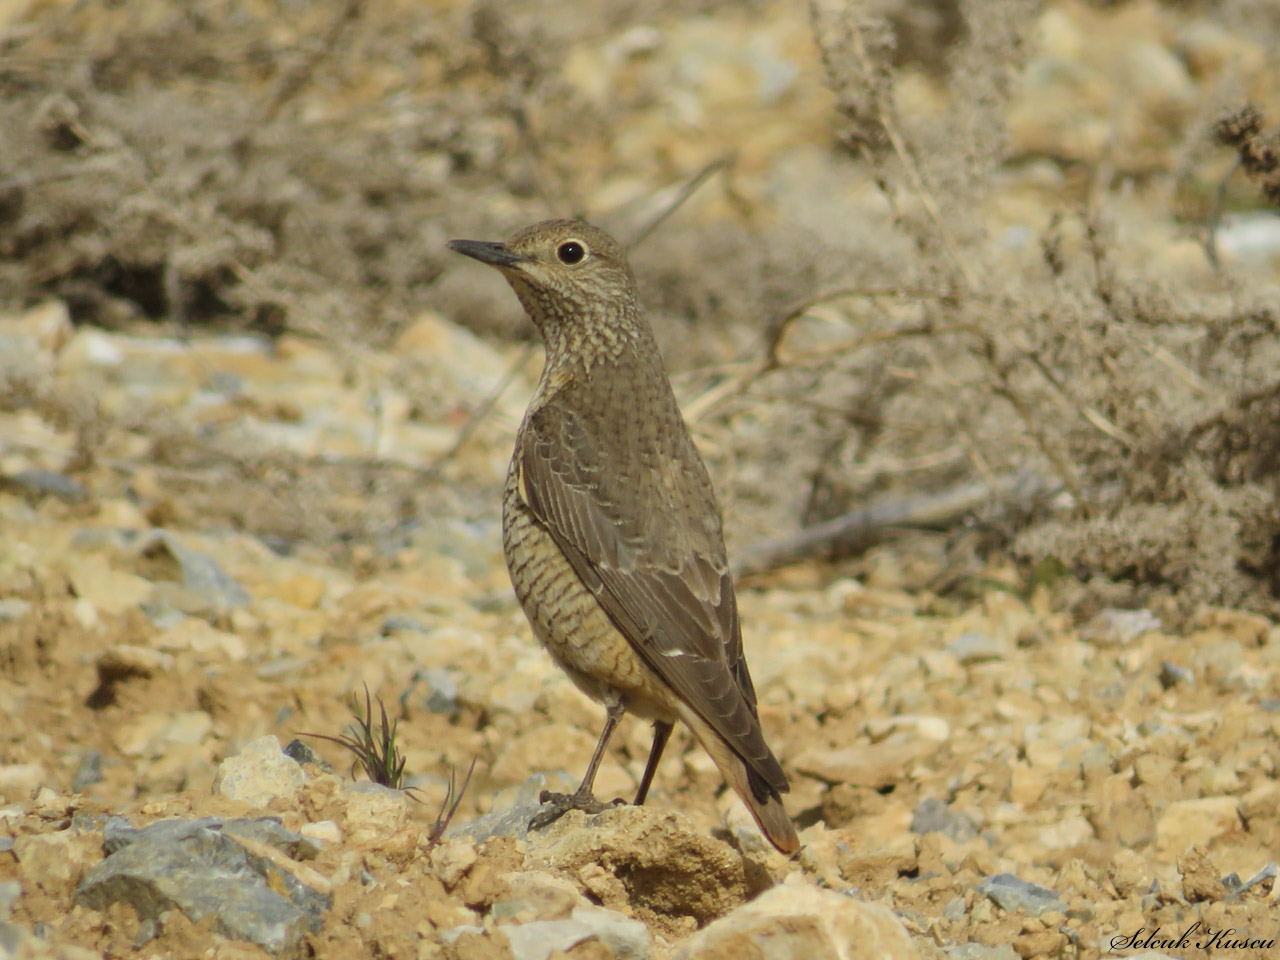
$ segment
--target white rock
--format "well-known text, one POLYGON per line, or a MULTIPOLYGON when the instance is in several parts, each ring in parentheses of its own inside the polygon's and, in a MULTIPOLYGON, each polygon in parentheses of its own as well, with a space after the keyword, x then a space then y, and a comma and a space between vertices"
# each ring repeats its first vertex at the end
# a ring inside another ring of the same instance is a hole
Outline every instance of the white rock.
POLYGON ((642 922, 627 917, 616 911, 593 905, 585 905, 574 908, 571 919, 591 929, 597 939, 613 950, 617 960, 641 960, 649 955, 651 943, 648 929, 642 922))
POLYGON ((1080 631, 1081 638, 1098 646, 1126 646, 1145 633, 1161 629, 1163 625, 1161 620, 1148 610, 1129 610, 1110 608, 1101 611, 1087 624, 1080 631))
POLYGON ((950 725, 945 719, 935 716, 908 714, 900 714, 895 716, 869 719, 866 723, 867 733, 873 742, 879 742, 894 734, 905 734, 912 737, 938 742, 944 742, 950 738, 950 725))
POLYGON ((305 824, 299 829, 299 833, 303 836, 322 843, 336 845, 342 841, 342 830, 334 820, 323 820, 305 824))
POLYGON ((536 921, 529 923, 502 927, 514 960, 545 960, 554 952, 566 952, 578 944, 593 937, 592 929, 571 919, 550 921, 536 921))
POLYGON ((1202 846, 1217 838, 1240 827, 1238 798, 1229 796, 1219 796, 1171 802, 1156 824, 1156 848, 1161 854, 1177 856, 1193 846, 1202 846))
POLYGON ((606 945, 619 960, 642 960, 649 956, 650 944, 648 931, 641 922, 627 918, 620 914, 602 907, 576 907, 570 919, 533 922, 502 927, 515 960, 544 960, 557 951, 567 952, 579 943, 594 939, 606 945))
POLYGON ((456 885, 462 877, 477 861, 477 850, 475 844, 468 840, 442 841, 430 851, 431 867, 438 877, 450 888, 456 885))
POLYGON ((277 738, 273 734, 249 743, 237 756, 227 758, 220 765, 213 789, 228 798, 259 806, 266 806, 275 797, 294 798, 307 778, 300 765, 281 751, 277 738))
POLYGON ((858 901, 833 891, 798 885, 783 885, 770 890, 695 934, 676 955, 676 960, 785 960, 802 957, 814 960, 854 960, 860 958, 887 960, 914 960, 918 955, 903 925, 887 908, 858 901))
POLYGON ((44 781, 47 775, 45 769, 39 764, 26 763, 0 766, 0 797, 12 801, 25 799, 44 781))
POLYGON ((357 845, 385 840, 404 826, 408 816, 408 796, 403 792, 368 781, 345 782, 340 796, 345 806, 343 825, 349 843, 357 845))
POLYGON ((102 837, 101 833, 67 829, 56 833, 31 835, 15 838, 14 851, 21 866, 23 882, 36 885, 53 895, 66 895, 88 868, 103 858, 102 837))

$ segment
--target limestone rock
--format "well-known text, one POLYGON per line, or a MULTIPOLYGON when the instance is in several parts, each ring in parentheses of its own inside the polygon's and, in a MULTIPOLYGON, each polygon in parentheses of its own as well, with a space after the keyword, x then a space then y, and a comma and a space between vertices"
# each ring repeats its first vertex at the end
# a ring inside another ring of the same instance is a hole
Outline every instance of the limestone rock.
POLYGON ((938 750, 939 742, 932 740, 917 740, 906 742, 888 741, 872 744, 861 744, 829 749, 811 748, 800 753, 794 760, 795 767, 802 773, 828 783, 882 789, 904 781, 912 763, 938 750))
POLYGON ((1202 849, 1194 847, 1177 858, 1177 868, 1182 877, 1183 894, 1190 902, 1223 900, 1230 892, 1220 878, 1220 875, 1202 849))
POLYGON ((789 885, 776 887, 710 925, 690 939, 676 955, 676 960, 785 960, 802 957, 812 960, 854 960, 858 958, 883 958, 887 960, 907 960, 918 955, 902 923, 886 907, 864 903, 838 893, 809 886, 789 885))
POLYGON ((1166 855, 1177 855, 1194 846, 1201 846, 1240 827, 1237 798, 1228 796, 1218 796, 1171 802, 1156 824, 1156 847, 1159 852, 1166 855))
POLYGON ((254 741, 244 747, 240 754, 225 759, 220 766, 214 783, 214 790, 227 798, 263 808, 277 797, 291 799, 297 795, 306 778, 301 766, 282 752, 277 737, 270 735, 254 741))
MULTIPOLYGON (((619 879, 628 904, 642 917, 646 911, 664 918, 692 918, 700 924, 716 919, 773 882, 762 869, 722 842, 697 832, 682 814, 648 807, 621 806, 590 817, 572 811, 543 833, 530 834, 528 855, 530 863, 575 876, 588 864, 598 864, 619 879)), ((605 907, 623 906, 606 900, 605 907)))
POLYGON ((409 802, 407 795, 403 792, 368 781, 345 782, 340 796, 345 806, 342 828, 349 842, 356 845, 376 842, 386 839, 403 827, 407 819, 409 802))
POLYGON ((613 911, 585 904, 575 909, 569 918, 561 920, 540 920, 501 928, 516 960, 546 960, 556 951, 567 952, 580 943, 595 940, 607 947, 618 960, 644 960, 650 955, 650 936, 644 924, 613 911))
POLYGON ((14 851, 21 866, 23 880, 38 887, 51 895, 64 896, 77 884, 87 869, 103 857, 103 837, 101 833, 71 828, 55 833, 24 836, 14 839, 14 851))

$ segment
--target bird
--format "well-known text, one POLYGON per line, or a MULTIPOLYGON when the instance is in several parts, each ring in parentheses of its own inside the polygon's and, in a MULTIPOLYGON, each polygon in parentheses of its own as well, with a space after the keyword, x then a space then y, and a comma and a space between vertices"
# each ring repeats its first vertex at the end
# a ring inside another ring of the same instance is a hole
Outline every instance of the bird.
POLYGON ((519 428, 503 494, 503 547, 514 590, 536 637, 579 689, 606 709, 606 721, 580 786, 574 794, 543 792, 531 828, 543 828, 572 808, 595 814, 607 808, 593 794, 594 779, 612 735, 626 712, 653 723, 652 746, 634 803, 643 805, 675 722, 687 725, 775 849, 792 856, 801 845, 781 799, 790 783, 762 732, 755 691, 745 658, 737 601, 723 538, 723 523, 709 474, 683 419, 650 324, 644 314, 625 249, 605 231, 582 220, 555 219, 524 227, 504 242, 452 240, 447 247, 501 272, 545 343, 544 368, 519 428))

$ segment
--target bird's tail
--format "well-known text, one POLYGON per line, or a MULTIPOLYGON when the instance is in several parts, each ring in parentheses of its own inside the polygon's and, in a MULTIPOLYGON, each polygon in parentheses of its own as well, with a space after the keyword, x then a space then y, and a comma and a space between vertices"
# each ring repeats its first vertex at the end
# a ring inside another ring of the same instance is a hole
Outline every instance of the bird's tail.
POLYGON ((734 790, 750 812, 761 831, 773 846, 789 856, 797 852, 801 845, 793 824, 785 809, 780 794, 761 777, 750 770, 738 754, 694 711, 681 702, 680 711, 682 718, 711 757, 727 782, 734 790))

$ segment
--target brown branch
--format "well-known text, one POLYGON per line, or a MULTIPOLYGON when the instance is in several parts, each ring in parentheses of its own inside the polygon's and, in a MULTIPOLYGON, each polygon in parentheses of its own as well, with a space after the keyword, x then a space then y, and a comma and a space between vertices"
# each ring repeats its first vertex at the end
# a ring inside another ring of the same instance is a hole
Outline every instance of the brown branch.
POLYGON ((283 106, 300 92, 310 80, 318 66, 331 55, 340 36, 349 24, 357 19, 363 8, 362 0, 347 0, 320 40, 315 50, 301 63, 282 77, 273 94, 264 107, 260 120, 264 124, 274 120, 283 106))
POLYGON ((813 307, 832 301, 849 297, 896 297, 953 301, 959 296, 955 292, 912 289, 898 286, 875 287, 854 286, 839 288, 817 294, 786 310, 767 325, 763 365, 765 370, 771 370, 783 364, 778 355, 783 340, 791 325, 804 317, 813 307))
POLYGON ((709 163, 683 185, 675 197, 649 221, 639 229, 627 245, 628 249, 634 249, 648 239, 656 230, 706 183, 715 174, 729 167, 735 157, 731 154, 727 154, 709 163))
POLYGON ((883 501, 782 537, 760 540, 737 552, 734 572, 740 578, 760 574, 815 557, 845 557, 861 553, 902 529, 947 529, 986 504, 994 504, 998 512, 1023 511, 1057 492, 1044 479, 1028 471, 997 479, 994 484, 982 483, 963 484, 935 494, 883 501))

